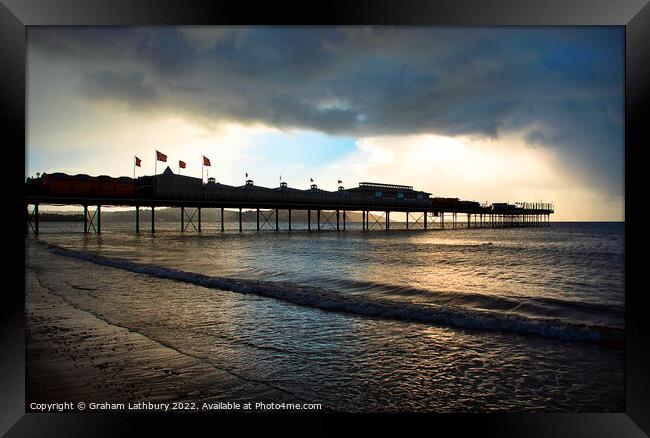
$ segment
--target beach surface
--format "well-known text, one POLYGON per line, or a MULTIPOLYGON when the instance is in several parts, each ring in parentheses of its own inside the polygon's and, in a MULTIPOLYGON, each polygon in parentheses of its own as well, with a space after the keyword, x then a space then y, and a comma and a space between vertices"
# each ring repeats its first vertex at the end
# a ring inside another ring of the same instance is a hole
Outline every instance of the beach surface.
POLYGON ((89 312, 74 306, 61 295, 52 292, 40 284, 37 271, 28 269, 26 273, 26 346, 28 410, 31 403, 49 403, 76 402, 118 404, 127 401, 155 404, 190 401, 200 404, 226 400, 243 404, 247 402, 278 403, 297 400, 294 396, 265 384, 241 377, 159 343, 137 332, 112 324, 89 312))

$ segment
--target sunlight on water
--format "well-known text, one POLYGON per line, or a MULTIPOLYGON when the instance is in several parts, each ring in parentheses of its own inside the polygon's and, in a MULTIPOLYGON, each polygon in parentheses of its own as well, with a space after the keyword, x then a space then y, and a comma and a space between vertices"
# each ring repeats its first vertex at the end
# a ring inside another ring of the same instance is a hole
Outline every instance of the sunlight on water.
POLYGON ((622 410, 623 353, 590 341, 619 339, 623 325, 623 224, 556 224, 549 228, 529 229, 370 232, 225 232, 208 228, 202 235, 178 232, 178 224, 158 224, 155 237, 144 231, 137 236, 130 225, 106 225, 101 236, 57 232, 79 224, 44 224, 38 240, 65 248, 59 251, 28 242, 28 262, 57 274, 45 277, 46 287, 61 291, 79 306, 182 351, 280 386, 311 400, 317 400, 354 411, 357 402, 372 410, 429 409, 445 411, 498 409, 591 410, 622 410), (101 257, 99 265, 78 258, 101 257), (92 294, 78 287, 92 284, 92 294), (60 257, 68 249, 74 257, 60 257), (79 267, 89 274, 79 278, 79 267))

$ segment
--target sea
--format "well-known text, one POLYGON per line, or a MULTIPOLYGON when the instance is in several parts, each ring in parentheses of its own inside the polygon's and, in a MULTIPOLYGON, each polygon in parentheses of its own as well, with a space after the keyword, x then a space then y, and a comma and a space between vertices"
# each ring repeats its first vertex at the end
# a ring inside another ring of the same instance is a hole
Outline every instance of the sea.
POLYGON ((348 412, 625 412, 624 287, 624 223, 551 223, 549 227, 406 230, 403 224, 391 224, 391 230, 362 231, 360 223, 346 223, 346 231, 306 231, 306 225, 294 223, 292 232, 281 221, 279 233, 269 229, 256 232, 254 223, 244 223, 244 232, 238 232, 238 223, 227 223, 223 233, 218 223, 203 223, 203 232, 181 231, 178 223, 157 223, 154 235, 142 221, 139 234, 132 223, 102 223, 102 234, 82 234, 82 224, 41 222, 39 236, 26 235, 26 268, 34 268, 42 286, 61 295, 77 307, 238 376, 279 389, 299 399, 321 404, 328 410, 348 412))

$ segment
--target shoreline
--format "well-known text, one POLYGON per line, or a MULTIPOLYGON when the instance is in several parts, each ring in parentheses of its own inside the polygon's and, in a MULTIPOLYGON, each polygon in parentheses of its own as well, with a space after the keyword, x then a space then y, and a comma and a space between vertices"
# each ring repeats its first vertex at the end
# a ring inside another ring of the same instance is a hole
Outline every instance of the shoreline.
POLYGON ((226 412, 241 411, 218 403, 271 401, 275 403, 325 402, 321 410, 382 412, 399 411, 498 411, 510 408, 539 412, 564 410, 577 411, 603 409, 607 412, 618 409, 614 398, 584 393, 596 377, 602 378, 602 366, 613 367, 618 360, 616 352, 607 352, 590 343, 574 343, 538 337, 507 336, 498 332, 485 336, 474 331, 424 325, 413 325, 398 321, 311 310, 302 306, 288 310, 286 303, 249 294, 237 294, 161 278, 144 276, 49 251, 46 245, 27 242, 26 284, 27 412, 30 402, 45 403, 77 402, 98 403, 92 410, 139 411, 119 404, 158 403, 158 411, 169 409, 170 404, 214 402, 215 407, 206 410, 226 412), (559 358, 561 374, 550 380, 544 378, 549 356, 559 358), (431 397, 458 388, 463 391, 446 402, 431 397), (560 360, 567 355, 587 365, 578 367, 560 360), (360 338, 374 349, 356 353, 360 338), (511 369, 524 369, 522 378, 509 375, 511 369), (411 390, 416 397, 391 397, 411 390), (392 332, 389 342, 375 334, 392 332), (460 348, 448 348, 452 340, 460 348), (428 381, 424 388, 414 382, 428 381), (604 365, 590 367, 596 360, 604 365), (436 377, 444 372, 445 381, 436 377), (389 384, 383 375, 392 376, 389 384), (333 333, 334 339, 321 333, 333 333))
POLYGON ((33 403, 45 404, 70 402, 73 411, 77 402, 92 403, 146 403, 162 405, 177 402, 189 403, 218 402, 296 402, 295 397, 263 384, 244 379, 165 346, 139 333, 110 323, 72 305, 61 296, 40 285, 37 272, 28 267, 26 273, 26 412, 38 412, 33 403))

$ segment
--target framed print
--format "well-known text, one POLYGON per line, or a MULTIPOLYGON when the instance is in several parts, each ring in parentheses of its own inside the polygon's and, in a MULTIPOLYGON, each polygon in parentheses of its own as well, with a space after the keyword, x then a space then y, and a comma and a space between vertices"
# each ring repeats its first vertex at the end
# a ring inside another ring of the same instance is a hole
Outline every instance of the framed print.
POLYGON ((436 425, 456 434, 511 436, 645 436, 648 432, 648 332, 638 250, 642 199, 638 165, 647 134, 641 114, 647 105, 649 7, 643 2, 445 2, 352 2, 321 6, 319 16, 288 17, 288 7, 172 2, 73 2, 3 1, 3 109, 13 157, 6 159, 11 210, 7 229, 17 242, 24 268, 16 287, 8 287, 3 315, 2 432, 9 436, 106 434, 112 436, 180 424, 285 425, 295 419, 332 428, 332 417, 377 425, 399 421, 436 425))

